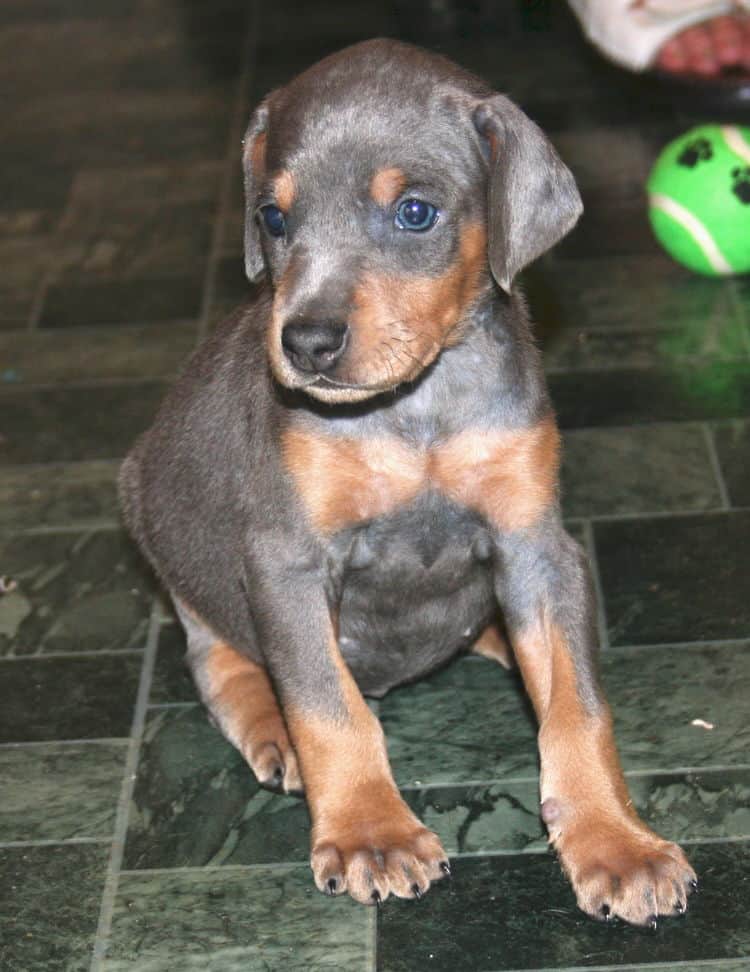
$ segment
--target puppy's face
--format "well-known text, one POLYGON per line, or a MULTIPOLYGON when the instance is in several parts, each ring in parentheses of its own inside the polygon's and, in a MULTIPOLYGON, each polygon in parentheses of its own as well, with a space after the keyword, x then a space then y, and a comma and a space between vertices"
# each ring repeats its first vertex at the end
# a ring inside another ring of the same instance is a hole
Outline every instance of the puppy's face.
POLYGON ((379 41, 359 45, 323 61, 269 97, 252 120, 245 140, 246 218, 246 264, 250 278, 266 273, 274 292, 267 342, 268 359, 277 382, 326 402, 358 402, 416 379, 444 348, 458 341, 476 303, 493 282, 488 263, 488 192, 497 137, 478 126, 471 109, 492 93, 444 59, 393 42, 379 41))
MULTIPOLYGON (((395 129, 410 132, 403 144, 387 130, 372 138, 373 120, 364 106, 358 124, 311 130, 303 139, 274 138, 273 121, 249 162, 259 167, 259 192, 253 212, 268 273, 274 289, 273 312, 267 339, 269 360, 277 381, 290 388, 303 388, 309 395, 328 402, 356 402, 415 379, 445 346, 460 337, 461 325, 488 280, 483 193, 464 176, 454 179, 450 154, 442 165, 429 142, 429 127, 408 116, 388 119, 395 129)), ((476 181, 481 181, 481 160, 467 159, 476 181)), ((380 117, 374 120, 378 129, 385 128, 380 117)))

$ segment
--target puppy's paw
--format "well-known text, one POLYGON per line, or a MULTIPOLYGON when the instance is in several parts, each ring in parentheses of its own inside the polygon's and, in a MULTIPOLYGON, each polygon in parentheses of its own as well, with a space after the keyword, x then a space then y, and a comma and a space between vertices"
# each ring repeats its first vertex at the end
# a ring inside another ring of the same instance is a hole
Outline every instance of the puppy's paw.
POLYGON ((330 895, 346 892, 362 904, 379 904, 393 894, 402 898, 419 899, 426 893, 432 882, 450 874, 447 856, 437 836, 423 826, 397 794, 380 805, 373 805, 355 793, 344 811, 327 815, 314 827, 311 866, 318 889, 330 895))
POLYGON ((580 909, 602 921, 617 917, 631 924, 656 928, 659 917, 682 914, 687 909, 687 896, 698 887, 696 876, 684 853, 676 844, 665 841, 642 825, 628 822, 601 825, 587 821, 569 834, 560 836, 555 842, 562 864, 572 883, 580 909))
POLYGON ((303 792, 303 784, 296 755, 286 732, 282 730, 274 740, 262 741, 248 747, 245 756, 259 783, 263 786, 276 791, 299 794, 303 792))

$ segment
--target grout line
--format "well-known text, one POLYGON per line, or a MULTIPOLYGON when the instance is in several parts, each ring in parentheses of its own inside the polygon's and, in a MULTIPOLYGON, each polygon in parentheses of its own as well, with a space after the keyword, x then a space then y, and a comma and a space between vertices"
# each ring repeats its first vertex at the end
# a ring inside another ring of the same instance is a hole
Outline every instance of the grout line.
POLYGON ((257 863, 243 864, 222 864, 195 866, 181 866, 169 868, 156 868, 122 869, 119 874, 130 877, 184 874, 221 873, 228 872, 251 872, 273 870, 299 870, 303 868, 310 869, 309 860, 302 860, 298 862, 257 863))
POLYGON ((731 509, 732 504, 730 499, 728 490, 719 459, 711 426, 705 422, 702 427, 712 469, 718 488, 724 509, 731 509))
MULTIPOLYGON (((487 849, 475 851, 453 852, 449 854, 450 860, 467 860, 535 855, 539 856, 543 855, 554 856, 554 850, 545 843, 535 843, 522 848, 509 849, 487 849)), ((750 842, 750 835, 738 835, 726 837, 700 837, 692 838, 680 837, 676 839, 681 846, 690 847, 705 845, 714 845, 737 844, 750 842)))
POLYGON ((90 970, 94 972, 101 970, 110 932, 127 830, 129 807, 135 784, 142 736, 157 647, 158 636, 160 625, 157 605, 154 600, 147 636, 127 755, 115 822, 114 833, 106 875, 90 970))
POLYGON ((750 512, 750 506, 734 506, 729 509, 721 507, 693 508, 665 511, 648 511, 595 514, 587 516, 571 516, 563 515, 564 523, 584 525, 588 522, 596 523, 656 519, 682 518, 695 516, 712 515, 720 515, 730 513, 750 512))
POLYGON ((377 972, 377 954, 378 932, 378 908, 371 908, 368 912, 368 916, 366 932, 366 943, 365 972, 377 972))
POLYGON ((98 519, 94 520, 84 520, 59 525, 49 524, 21 528, 12 531, 16 535, 34 536, 56 534, 66 534, 119 531, 123 530, 123 523, 118 519, 98 519))
POLYGON ((745 647, 750 646, 750 637, 739 638, 718 639, 656 643, 615 644, 610 646, 609 652, 625 651, 630 652, 645 650, 693 649, 745 647))
POLYGON ((93 650, 86 652, 69 651, 65 652, 34 653, 26 655, 10 655, 0 657, 0 664, 30 661, 48 661, 57 659, 68 660, 91 658, 143 656, 143 649, 111 649, 109 650, 93 650))
POLYGON ((150 714, 153 713, 166 710, 184 710, 193 709, 200 706, 200 702, 196 700, 192 702, 177 702, 155 703, 149 703, 147 707, 150 714))
POLYGON ((225 231, 232 197, 234 168, 242 149, 242 139, 247 122, 248 96, 254 73, 254 52, 259 31, 260 13, 259 2, 255 1, 250 7, 246 32, 242 47, 243 64, 237 87, 224 160, 224 172, 215 216, 211 242, 203 284, 202 304, 198 323, 196 344, 200 344, 207 336, 209 316, 215 296, 218 270, 222 255, 225 231))
POLYGON ((597 627, 600 647, 602 651, 609 649, 610 645, 606 614, 605 602, 592 523, 586 520, 583 525, 585 549, 588 555, 592 579, 596 600, 597 627))
POLYGON ((747 962, 750 967, 750 959, 747 955, 714 959, 653 962, 609 965, 561 966, 537 968, 528 968, 508 970, 498 970, 498 972, 678 972, 683 969, 687 972, 705 969, 709 970, 714 969, 719 970, 723 969, 736 968, 739 961, 747 962))
POLYGON ((112 837, 72 837, 74 838, 50 839, 33 839, 10 841, 0 841, 0 849, 17 848, 49 847, 97 844, 109 843, 112 837))
MULTIPOLYGON (((452 789, 475 787, 522 785, 538 785, 539 774, 526 776, 486 778, 480 779, 429 782, 417 784, 399 784, 399 791, 414 793, 436 789, 452 789)), ((742 772, 750 771, 750 763, 739 763, 737 764, 713 764, 701 766, 671 767, 667 768, 659 767, 624 771, 625 777, 634 779, 644 777, 693 775, 713 773, 742 772)))
POLYGON ((29 749, 42 747, 59 746, 102 745, 110 745, 114 744, 124 746, 129 745, 129 739, 121 737, 105 737, 103 738, 79 739, 63 739, 65 740, 54 739, 35 741, 30 741, 8 742, 0 743, 0 750, 25 749, 29 749))

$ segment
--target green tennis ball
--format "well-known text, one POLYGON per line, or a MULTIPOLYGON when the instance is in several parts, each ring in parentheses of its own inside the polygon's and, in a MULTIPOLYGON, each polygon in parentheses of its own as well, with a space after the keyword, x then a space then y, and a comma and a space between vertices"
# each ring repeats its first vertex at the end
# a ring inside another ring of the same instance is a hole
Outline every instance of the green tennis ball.
POLYGON ((654 233, 667 252, 678 262, 699 273, 715 276, 750 272, 750 127, 705 125, 691 130, 667 145, 658 158, 648 179, 649 215, 654 233))

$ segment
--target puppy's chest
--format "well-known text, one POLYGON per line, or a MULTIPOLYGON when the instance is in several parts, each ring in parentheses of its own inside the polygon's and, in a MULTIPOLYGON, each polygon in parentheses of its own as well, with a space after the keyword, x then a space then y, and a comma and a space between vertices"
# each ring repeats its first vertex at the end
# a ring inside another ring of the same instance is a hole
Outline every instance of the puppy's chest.
POLYGON ((421 496, 436 494, 457 507, 471 512, 495 529, 506 530, 524 529, 535 521, 554 498, 557 478, 558 433, 552 420, 548 419, 528 428, 508 430, 469 429, 432 446, 420 446, 392 436, 358 438, 323 434, 299 428, 288 429, 283 436, 283 462, 314 530, 322 536, 330 537, 355 526, 387 517, 414 504, 421 496))

